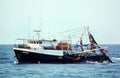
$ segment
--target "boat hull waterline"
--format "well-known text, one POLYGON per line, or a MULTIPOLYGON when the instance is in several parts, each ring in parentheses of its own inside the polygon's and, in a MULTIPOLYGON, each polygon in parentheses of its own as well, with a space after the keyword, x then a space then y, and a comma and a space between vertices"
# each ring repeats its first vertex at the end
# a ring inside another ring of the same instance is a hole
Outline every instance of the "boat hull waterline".
POLYGON ((67 64, 82 63, 86 63, 87 61, 96 62, 97 61, 98 62, 102 62, 108 60, 109 63, 110 61, 108 56, 101 55, 91 56, 80 56, 75 54, 74 56, 74 54, 70 55, 56 56, 58 55, 51 55, 39 53, 30 52, 19 50, 15 50, 14 48, 14 50, 18 63, 57 63, 55 64, 59 63, 61 64, 65 64, 69 63, 67 64))

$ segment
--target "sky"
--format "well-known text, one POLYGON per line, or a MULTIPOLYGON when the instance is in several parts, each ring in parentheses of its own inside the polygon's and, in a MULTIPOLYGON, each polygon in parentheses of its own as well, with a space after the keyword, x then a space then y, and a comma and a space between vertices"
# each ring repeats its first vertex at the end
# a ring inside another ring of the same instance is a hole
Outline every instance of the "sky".
POLYGON ((41 29, 41 31, 44 36, 48 36, 50 34, 54 34, 68 30, 70 30, 76 28, 81 28, 85 26, 89 26, 91 32, 99 44, 120 44, 120 0, 0 0, 0 44, 14 44, 15 39, 18 38, 28 38, 28 32, 31 34, 29 35, 33 37, 32 32, 32 30, 39 29, 41 29))

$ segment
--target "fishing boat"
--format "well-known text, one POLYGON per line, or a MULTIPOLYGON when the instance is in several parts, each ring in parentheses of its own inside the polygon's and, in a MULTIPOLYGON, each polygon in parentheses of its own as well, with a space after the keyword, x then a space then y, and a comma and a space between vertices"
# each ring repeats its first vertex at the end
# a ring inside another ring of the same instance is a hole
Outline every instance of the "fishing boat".
MULTIPOLYGON (((71 38, 70 36, 66 36, 68 37, 67 40, 62 40, 60 41, 56 39, 50 39, 52 40, 45 39, 41 39, 39 38, 40 36, 39 37, 38 35, 38 39, 18 39, 16 40, 21 40, 24 42, 20 44, 14 44, 13 51, 14 49, 16 60, 17 58, 18 63, 52 63, 65 64, 82 63, 86 63, 87 61, 96 62, 100 62, 100 63, 104 61, 108 61, 109 63, 113 63, 112 62, 109 57, 109 56, 106 55, 108 52, 106 48, 102 47, 99 45, 98 45, 93 36, 89 31, 88 27, 86 30, 87 31, 88 39, 89 43, 87 44, 83 44, 83 42, 82 38, 84 34, 83 33, 79 39, 79 42, 76 44, 72 44, 71 42, 71 38)), ((34 32, 40 33, 40 31, 36 31, 34 32)))

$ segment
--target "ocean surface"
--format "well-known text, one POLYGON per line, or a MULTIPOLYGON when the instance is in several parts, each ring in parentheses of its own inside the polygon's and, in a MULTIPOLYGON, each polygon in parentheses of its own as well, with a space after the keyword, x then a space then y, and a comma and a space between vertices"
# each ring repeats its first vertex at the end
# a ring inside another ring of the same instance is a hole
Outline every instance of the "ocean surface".
POLYGON ((0 78, 120 78, 120 45, 103 45, 107 47, 108 47, 109 52, 108 55, 109 55, 111 59, 114 63, 109 63, 105 62, 101 63, 94 62, 90 62, 82 64, 18 64, 16 63, 16 59, 14 57, 15 55, 13 49, 13 45, 0 45, 0 78))

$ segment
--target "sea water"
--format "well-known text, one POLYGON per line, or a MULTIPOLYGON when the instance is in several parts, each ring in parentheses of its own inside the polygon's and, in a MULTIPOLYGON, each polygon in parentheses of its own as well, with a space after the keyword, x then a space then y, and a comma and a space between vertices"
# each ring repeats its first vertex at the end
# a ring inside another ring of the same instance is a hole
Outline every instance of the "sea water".
POLYGON ((13 49, 13 45, 0 45, 0 78, 120 78, 120 45, 103 45, 107 47, 108 47, 109 52, 108 55, 114 63, 109 63, 105 62, 101 63, 95 62, 88 62, 83 64, 79 63, 81 64, 17 64, 15 57, 14 59, 15 55, 13 49))

